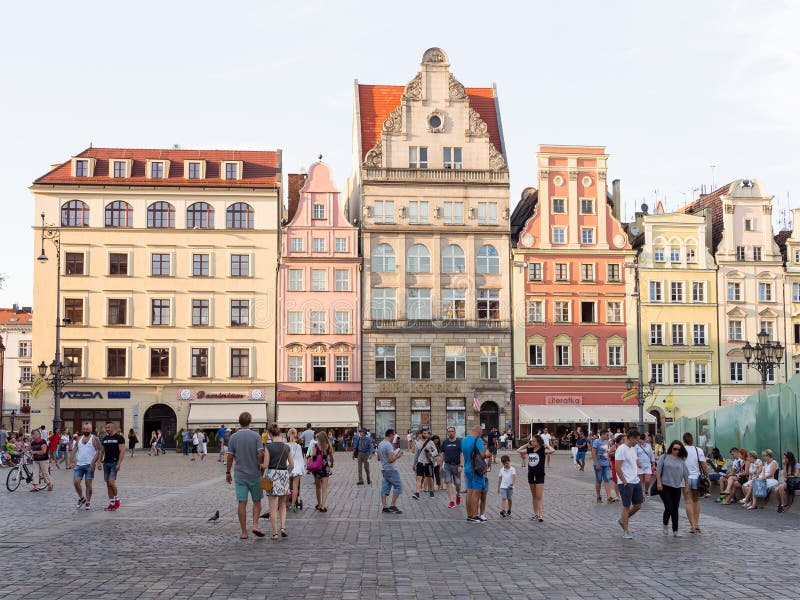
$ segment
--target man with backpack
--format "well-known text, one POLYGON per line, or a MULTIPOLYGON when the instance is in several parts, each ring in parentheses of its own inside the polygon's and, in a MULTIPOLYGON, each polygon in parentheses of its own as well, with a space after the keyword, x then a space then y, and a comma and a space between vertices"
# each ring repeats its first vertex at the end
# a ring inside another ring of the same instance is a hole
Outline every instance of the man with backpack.
POLYGON ((434 465, 438 452, 428 430, 424 430, 420 432, 420 438, 416 444, 416 452, 414 464, 414 468, 416 476, 416 489, 414 494, 412 494, 412 498, 416 500, 420 499, 420 493, 424 488, 428 489, 430 497, 434 497, 434 465))
POLYGON ((467 490, 466 506, 467 516, 467 521, 473 523, 479 523, 485 520, 480 518, 479 505, 482 492, 486 489, 486 479, 487 466, 486 459, 489 455, 482 438, 483 429, 480 424, 475 424, 470 431, 471 435, 465 437, 462 441, 461 449, 464 461, 464 472, 467 490))

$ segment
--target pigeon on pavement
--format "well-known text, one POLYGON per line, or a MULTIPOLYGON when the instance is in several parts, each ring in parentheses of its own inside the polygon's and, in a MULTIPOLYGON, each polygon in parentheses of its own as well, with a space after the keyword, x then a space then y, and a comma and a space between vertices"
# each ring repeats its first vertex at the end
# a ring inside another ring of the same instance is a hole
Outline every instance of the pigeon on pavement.
POLYGON ((217 522, 219 518, 220 515, 218 509, 210 519, 209 517, 208 522, 217 522))

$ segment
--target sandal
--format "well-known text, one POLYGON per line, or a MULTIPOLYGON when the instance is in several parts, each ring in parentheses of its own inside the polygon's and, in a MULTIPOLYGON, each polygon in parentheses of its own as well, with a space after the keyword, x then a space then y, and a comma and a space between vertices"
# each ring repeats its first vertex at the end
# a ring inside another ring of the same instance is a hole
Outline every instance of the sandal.
POLYGON ((252 533, 258 537, 261 538, 265 537, 266 535, 263 531, 256 529, 251 529, 252 533))
POLYGON ((31 492, 39 492, 40 490, 40 488, 34 488, 29 491, 31 492))
POLYGON ((280 535, 285 538, 289 536, 288 535, 285 528, 281 528, 280 531, 280 535))
POLYGON ((272 535, 271 539, 274 541, 278 541, 279 539, 279 535, 276 533, 272 535))
POLYGON ((245 540, 249 539, 247 534, 245 533, 246 534, 242 534, 239 539, 241 540, 245 540))

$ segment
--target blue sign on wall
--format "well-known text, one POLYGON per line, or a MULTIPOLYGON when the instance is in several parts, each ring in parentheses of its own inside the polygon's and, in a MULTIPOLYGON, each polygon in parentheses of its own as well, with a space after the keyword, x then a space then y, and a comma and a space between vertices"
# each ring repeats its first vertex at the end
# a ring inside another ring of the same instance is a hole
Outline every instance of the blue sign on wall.
POLYGON ((109 391, 107 395, 109 399, 131 399, 131 391, 109 391))

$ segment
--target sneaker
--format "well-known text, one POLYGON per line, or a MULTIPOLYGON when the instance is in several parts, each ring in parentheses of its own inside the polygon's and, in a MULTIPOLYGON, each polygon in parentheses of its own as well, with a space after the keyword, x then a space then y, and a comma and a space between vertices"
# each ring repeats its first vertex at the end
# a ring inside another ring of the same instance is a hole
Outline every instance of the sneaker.
POLYGON ((500 516, 502 517, 506 517, 506 511, 504 510, 500 510, 500 516))
POLYGON ((598 496, 596 501, 598 504, 602 504, 603 502, 602 497, 598 496))
POLYGON ((433 491, 429 491, 429 497, 433 498, 434 497, 434 493, 433 491))
POLYGON ((411 495, 412 499, 419 500, 420 498, 419 494, 417 493, 415 493, 411 495))
POLYGON ((620 518, 619 520, 618 518, 617 523, 624 531, 624 527, 620 518))
POLYGON ((539 523, 543 522, 543 516, 541 515, 538 516, 538 521, 539 523))
POLYGON ((682 536, 678 531, 674 531, 676 532, 673 532, 673 537, 682 537, 682 536))
POLYGON ((669 532, 669 529, 667 527, 663 527, 662 530, 662 534, 666 536, 669 532))
POLYGON ((389 511, 395 514, 402 514, 403 511, 402 511, 395 506, 390 506, 389 509, 389 511))
POLYGON ((777 511, 778 513, 782 513, 786 512, 786 508, 783 506, 778 506, 777 511))
POLYGON ((481 521, 477 518, 471 517, 467 517, 466 520, 467 522, 472 523, 480 523, 481 521))
POLYGON ((457 494, 456 497, 456 505, 460 505, 461 503, 461 499, 460 494, 457 494))
POLYGON ((633 534, 629 532, 625 532, 622 537, 624 538, 622 539, 633 539, 633 534))
POLYGON ((392 513, 392 512, 388 507, 384 507, 382 510, 382 513, 392 513))
POLYGON ((115 506, 116 506, 114 501, 110 501, 108 505, 104 508, 104 511, 112 511, 116 510, 115 506))
POLYGON ((449 504, 449 508, 451 509, 455 508, 455 503, 452 501, 450 501, 449 504))
POLYGON ((75 506, 76 509, 80 509, 85 503, 86 501, 84 497, 81 497, 77 502, 75 506))
POLYGON ((485 522, 488 520, 486 516, 484 515, 480 515, 477 517, 480 522, 485 522))
POLYGON ((534 521, 538 520, 538 517, 540 517, 536 514, 534 514, 530 519, 534 521))
POLYGON ((120 508, 121 504, 120 499, 116 498, 114 502, 114 510, 118 510, 120 508))
POLYGON ((364 482, 363 481, 359 481, 358 480, 357 485, 364 485, 364 482))
POLYGON ((91 510, 91 504, 88 502, 86 502, 83 507, 85 511, 86 510, 91 510))
POLYGON ((618 499, 609 497, 607 500, 607 503, 612 503, 618 501, 616 500, 618 499))

